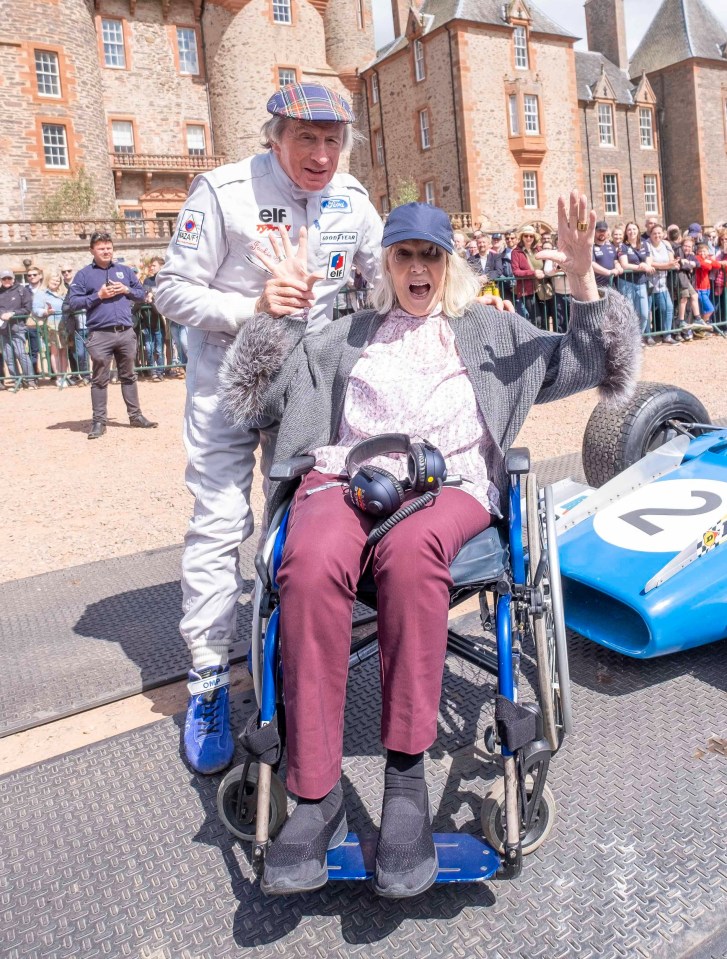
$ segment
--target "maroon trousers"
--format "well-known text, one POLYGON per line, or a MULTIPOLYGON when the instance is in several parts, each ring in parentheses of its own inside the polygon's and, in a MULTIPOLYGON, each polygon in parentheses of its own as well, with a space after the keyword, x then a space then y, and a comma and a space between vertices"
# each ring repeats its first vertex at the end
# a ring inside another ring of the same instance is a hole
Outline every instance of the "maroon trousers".
MULTIPOLYGON (((339 486, 306 495, 307 491, 334 479, 314 470, 306 476, 293 501, 284 558, 277 578, 280 586, 282 647, 288 745, 287 785, 294 794, 314 800, 326 794, 341 777, 343 723, 353 609, 357 584, 372 553, 365 540, 376 521, 352 505, 347 492, 339 486)), ((372 567, 378 593, 378 634, 382 692, 381 738, 384 747, 412 754, 426 750, 436 738, 438 709, 446 649, 451 561, 467 541, 490 525, 490 515, 472 496, 457 488, 444 488, 435 503, 399 523, 376 545, 372 567)))

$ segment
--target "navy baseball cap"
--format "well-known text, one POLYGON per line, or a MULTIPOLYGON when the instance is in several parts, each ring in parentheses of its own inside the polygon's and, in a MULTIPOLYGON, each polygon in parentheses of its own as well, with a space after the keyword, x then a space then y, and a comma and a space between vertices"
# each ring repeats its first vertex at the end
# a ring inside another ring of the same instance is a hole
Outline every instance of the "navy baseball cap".
POLYGON ((490 234, 492 239, 494 240, 498 240, 502 238, 502 233, 498 232, 494 232, 490 234))
POLYGON ((388 247, 399 242, 417 239, 429 241, 444 249, 449 253, 454 253, 453 229, 448 216, 441 208, 425 203, 410 203, 394 208, 389 215, 383 230, 382 247, 388 247))
POLYGON ((702 234, 702 226, 698 223, 693 223, 689 225, 687 233, 691 236, 696 236, 702 234))
POLYGON ((280 88, 268 101, 267 110, 270 114, 305 121, 353 123, 355 118, 352 109, 346 100, 337 93, 324 85, 316 83, 291 83, 280 88))
POLYGON ((609 229, 607 221, 603 220, 599 220, 595 225, 595 231, 605 231, 609 229))

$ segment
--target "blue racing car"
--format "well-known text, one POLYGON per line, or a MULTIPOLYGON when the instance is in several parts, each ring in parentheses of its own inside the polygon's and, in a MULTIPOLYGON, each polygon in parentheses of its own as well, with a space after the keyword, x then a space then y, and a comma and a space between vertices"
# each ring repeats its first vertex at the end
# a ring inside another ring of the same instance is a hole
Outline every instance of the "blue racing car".
POLYGON ((677 652, 727 637, 727 545, 727 431, 711 425, 707 411, 695 397, 683 390, 661 384, 643 383, 627 406, 616 409, 598 405, 589 422, 583 444, 584 471, 589 485, 568 483, 555 485, 557 526, 566 625, 585 637, 628 656, 646 658, 677 652))

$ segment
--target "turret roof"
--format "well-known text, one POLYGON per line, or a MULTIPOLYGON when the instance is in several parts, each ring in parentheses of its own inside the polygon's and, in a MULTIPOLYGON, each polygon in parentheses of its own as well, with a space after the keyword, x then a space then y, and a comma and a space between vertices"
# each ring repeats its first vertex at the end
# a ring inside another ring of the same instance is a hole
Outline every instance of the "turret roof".
POLYGON ((727 28, 711 11, 702 0, 664 0, 630 61, 629 70, 631 77, 656 71, 673 64, 692 58, 700 58, 727 62, 724 53, 727 42, 727 28))

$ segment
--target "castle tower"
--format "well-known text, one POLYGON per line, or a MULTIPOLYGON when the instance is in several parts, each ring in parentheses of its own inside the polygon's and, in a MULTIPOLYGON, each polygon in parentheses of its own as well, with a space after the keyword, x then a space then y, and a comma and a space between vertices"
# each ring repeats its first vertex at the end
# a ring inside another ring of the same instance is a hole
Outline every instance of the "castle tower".
POLYGON ((588 49, 600 53, 622 70, 628 70, 628 60, 625 23, 624 0, 587 0, 585 7, 588 49))
POLYGON ((8 217, 31 219, 40 215, 43 200, 65 183, 82 165, 92 180, 96 196, 90 214, 109 216, 114 208, 115 196, 110 162, 101 73, 97 53, 98 45, 92 9, 84 0, 65 0, 64 4, 50 3, 43 5, 42 16, 29 15, 28 4, 5 4, 3 35, 13 41, 0 47, 0 84, 6 91, 0 116, 0 141, 3 159, 0 169, 0 205, 8 217))
MULTIPOLYGON (((365 85, 357 74, 375 57, 374 27, 371 0, 327 0, 323 16, 327 61, 345 89, 341 91, 351 102, 357 121, 357 129, 367 135, 366 95, 365 85)), ((365 182, 368 178, 371 163, 368 143, 361 143, 354 146, 349 159, 350 172, 365 182)), ((321 0, 315 4, 322 6, 321 0)))

